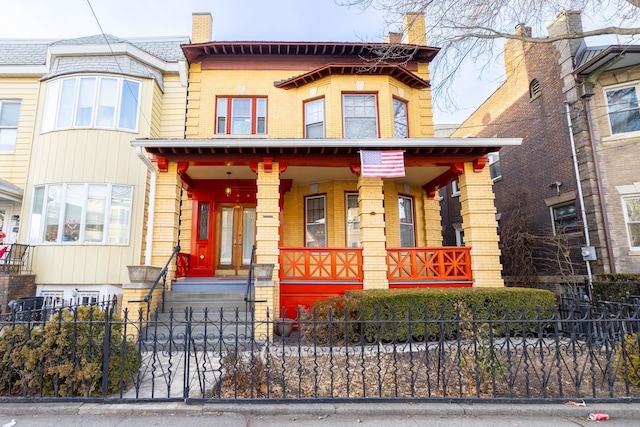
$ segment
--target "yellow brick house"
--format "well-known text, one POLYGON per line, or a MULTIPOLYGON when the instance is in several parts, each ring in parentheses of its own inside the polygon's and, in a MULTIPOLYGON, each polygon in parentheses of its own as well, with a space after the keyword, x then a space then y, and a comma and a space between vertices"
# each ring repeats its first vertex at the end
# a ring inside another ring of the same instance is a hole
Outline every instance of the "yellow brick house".
POLYGON ((256 288, 257 317, 269 310, 286 310, 288 316, 295 315, 296 306, 350 289, 381 289, 417 286, 503 286, 491 180, 487 166, 487 155, 505 145, 518 145, 520 139, 433 138, 429 65, 439 49, 424 45, 424 16, 416 14, 406 15, 404 34, 391 34, 386 43, 211 41, 211 14, 194 14, 192 41, 182 47, 189 66, 185 136, 180 138, 138 138, 131 141, 132 147, 145 149, 156 166, 154 195, 150 203, 154 208, 152 264, 164 265, 173 247, 180 245, 176 275, 182 282, 203 283, 204 278, 245 277, 252 262, 275 265, 271 279, 256 288), (466 247, 443 247, 437 190, 458 177, 460 185, 466 247), (362 155, 372 155, 377 162, 393 153, 401 153, 405 173, 389 178, 363 173, 362 155), (392 47, 407 59, 397 63, 379 63, 376 51, 392 47))

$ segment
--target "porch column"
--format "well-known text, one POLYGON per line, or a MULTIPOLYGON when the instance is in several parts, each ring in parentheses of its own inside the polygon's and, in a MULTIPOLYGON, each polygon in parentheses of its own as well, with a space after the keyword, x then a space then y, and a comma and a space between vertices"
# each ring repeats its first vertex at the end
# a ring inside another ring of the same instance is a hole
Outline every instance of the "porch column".
POLYGON ((499 240, 497 230, 496 211, 489 168, 485 167, 479 172, 475 172, 473 163, 468 162, 464 164, 464 172, 459 178, 461 211, 465 245, 471 247, 472 272, 474 280, 474 287, 503 287, 504 283, 501 273, 502 269, 500 258, 499 240))
POLYGON ((389 285, 387 277, 386 244, 384 210, 383 180, 378 178, 370 178, 359 176, 358 181, 360 220, 360 237, 363 250, 363 289, 388 289, 389 285))
POLYGON ((440 204, 439 200, 436 198, 429 198, 427 192, 423 191, 424 220, 425 224, 425 238, 426 246, 430 247, 435 246, 442 246, 443 241, 442 232, 442 226, 440 204))
MULTIPOLYGON (((267 309, 272 319, 280 317, 279 308, 279 244, 280 238, 279 234, 280 220, 280 191, 279 164, 275 162, 265 169, 264 161, 258 164, 257 179, 256 236, 256 262, 260 264, 274 264, 273 279, 269 280, 256 282, 255 300, 266 300, 266 302, 256 303, 255 308, 256 320, 266 319, 267 309)), ((256 334, 260 335, 266 332, 265 324, 258 323, 256 327, 256 334)))
MULTIPOLYGON (((159 172, 157 176, 153 238, 152 259, 151 266, 164 267, 178 241, 180 192, 181 182, 177 172, 177 163, 169 162, 167 172, 159 172)), ((169 285, 175 274, 175 263, 171 263, 168 270, 167 284, 169 285)))

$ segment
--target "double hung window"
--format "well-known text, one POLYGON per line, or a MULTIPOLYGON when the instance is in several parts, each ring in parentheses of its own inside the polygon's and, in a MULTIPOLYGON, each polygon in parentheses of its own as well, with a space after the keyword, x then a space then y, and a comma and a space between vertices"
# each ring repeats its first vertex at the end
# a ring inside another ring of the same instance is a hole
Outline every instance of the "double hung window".
POLYGON ((43 132, 55 130, 78 128, 91 128, 114 129, 135 132, 138 126, 138 114, 141 82, 115 77, 89 76, 83 76, 55 80, 48 83, 43 124, 43 132))
POLYGON ((14 151, 17 138, 17 134, 21 101, 14 101, 0 100, 0 153, 10 153, 14 151))
POLYGON ((263 97, 242 97, 238 98, 228 97, 217 97, 216 120, 216 134, 236 134, 240 135, 263 134, 267 134, 267 99, 263 97))
POLYGON ((348 193, 345 195, 346 211, 346 244, 348 248, 355 248, 360 246, 360 225, 359 214, 358 193, 348 193))
POLYGON ((411 197, 399 196, 399 210, 400 232, 400 243, 401 247, 415 247, 415 232, 414 223, 413 200, 411 197))
POLYGON ((305 122, 305 138, 315 139, 318 138, 324 138, 324 99, 316 99, 316 100, 305 102, 304 106, 305 122))
POLYGON ((327 247, 326 218, 326 196, 322 195, 318 196, 305 197, 305 247, 327 247))
POLYGON ((377 102, 375 94, 345 94, 343 97, 343 132, 345 138, 378 138, 377 102))
POLYGON ((640 194, 635 196, 627 197, 623 197, 623 204, 626 227, 628 235, 630 248, 636 250, 640 250, 640 194))
POLYGON ((490 173, 492 180, 496 181, 502 177, 499 152, 492 152, 488 154, 490 173))

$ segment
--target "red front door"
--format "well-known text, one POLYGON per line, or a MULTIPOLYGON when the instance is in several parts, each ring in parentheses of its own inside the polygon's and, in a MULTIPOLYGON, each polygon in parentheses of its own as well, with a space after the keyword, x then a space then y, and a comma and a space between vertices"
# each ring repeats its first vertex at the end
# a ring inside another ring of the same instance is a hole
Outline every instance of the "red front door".
POLYGON ((195 233, 191 233, 195 243, 191 246, 195 249, 191 256, 190 263, 189 276, 202 277, 213 276, 214 272, 214 251, 215 247, 214 242, 214 227, 213 202, 210 200, 199 200, 194 203, 194 212, 193 225, 195 233))

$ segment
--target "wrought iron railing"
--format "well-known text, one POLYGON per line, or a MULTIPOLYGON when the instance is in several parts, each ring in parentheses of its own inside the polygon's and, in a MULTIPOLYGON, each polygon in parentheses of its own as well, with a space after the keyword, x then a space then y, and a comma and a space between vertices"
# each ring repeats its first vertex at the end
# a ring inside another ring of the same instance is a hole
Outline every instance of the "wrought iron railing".
POLYGON ((294 330, 282 331, 282 319, 266 318, 256 319, 256 336, 245 334, 247 319, 238 312, 187 310, 152 319, 146 324, 147 334, 139 333, 146 322, 138 312, 130 318, 126 311, 123 320, 85 308, 75 308, 45 321, 0 321, 0 401, 39 399, 94 400, 109 402, 158 400, 195 402, 234 401, 238 402, 316 400, 320 401, 441 399, 448 401, 565 402, 569 400, 640 402, 640 342, 636 333, 640 320, 640 308, 615 314, 593 307, 580 317, 573 310, 561 315, 557 310, 552 316, 525 318, 523 314, 490 310, 487 317, 478 317, 474 309, 459 308, 453 317, 410 312, 403 315, 366 315, 361 311, 300 312, 294 330))
POLYGON ((152 285, 147 294, 142 300, 130 300, 129 303, 140 302, 145 302, 147 305, 145 314, 146 316, 146 321, 148 321, 151 308, 151 304, 154 292, 160 283, 162 283, 162 288, 161 311, 164 311, 164 292, 166 288, 166 280, 169 268, 174 258, 176 258, 178 253, 180 252, 180 245, 177 245, 173 250, 169 258, 152 285))

